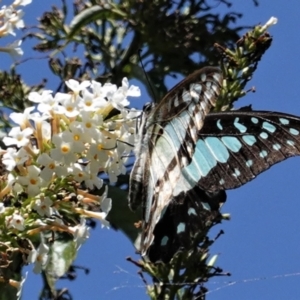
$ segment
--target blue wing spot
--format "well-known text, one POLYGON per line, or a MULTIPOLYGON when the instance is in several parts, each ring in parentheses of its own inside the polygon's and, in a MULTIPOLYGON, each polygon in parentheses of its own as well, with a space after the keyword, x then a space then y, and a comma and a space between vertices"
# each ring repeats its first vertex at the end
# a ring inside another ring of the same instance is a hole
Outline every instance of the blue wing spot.
POLYGON ((219 118, 216 124, 217 124, 218 129, 223 130, 223 125, 222 127, 221 121, 219 118))
POLYGON ((184 102, 190 102, 192 99, 190 92, 186 91, 188 90, 183 90, 182 94, 182 98, 184 102))
POLYGON ((257 118, 253 117, 252 116, 251 121, 252 123, 257 124, 259 121, 257 118))
POLYGON ((247 130, 247 128, 243 125, 239 123, 238 124, 239 118, 237 118, 239 117, 235 118, 234 122, 234 126, 242 133, 245 133, 247 130))
POLYGON ((185 227, 186 227, 185 223, 182 222, 178 224, 177 229, 177 234, 178 234, 185 231, 185 227))
POLYGON ((196 215, 197 216, 196 210, 195 209, 191 207, 191 208, 188 209, 188 215, 196 215))
POLYGON ((195 163, 200 171, 201 175, 205 176, 209 173, 212 168, 216 166, 217 162, 208 148, 203 140, 199 140, 196 144, 195 152, 192 159, 195 163))
POLYGON ((174 105, 175 107, 179 106, 179 99, 177 93, 174 100, 174 105))
POLYGON ((246 135, 242 136, 242 138, 246 144, 249 144, 247 145, 252 146, 256 141, 256 137, 252 135, 246 135))
POLYGON ((219 73, 214 73, 216 74, 212 74, 214 75, 212 76, 215 80, 216 81, 220 81, 221 77, 219 73))
POLYGON ((204 74, 201 74, 201 81, 204 81, 202 82, 206 81, 207 77, 206 74, 202 73, 204 74))
MULTIPOLYGON (((206 176, 210 171, 212 168, 216 166, 217 162, 213 155, 213 154, 207 147, 203 140, 199 140, 196 144, 195 151, 190 164, 182 169, 182 173, 184 177, 188 180, 189 183, 193 186, 199 181, 202 176, 206 176)), ((229 154, 226 148, 224 147, 227 153, 228 158, 229 154)), ((226 159, 225 163, 228 160, 226 159)))
POLYGON ((194 160, 192 160, 191 164, 187 166, 182 169, 182 173, 183 177, 187 180, 189 184, 193 187, 196 185, 201 178, 201 174, 199 169, 198 171, 197 165, 196 165, 194 160))
POLYGON ((241 149, 242 145, 240 141, 235 137, 227 136, 221 138, 222 142, 224 143, 227 148, 234 152, 238 152, 241 149))
POLYGON ((262 127, 266 130, 272 133, 274 133, 276 129, 276 127, 268 122, 263 122, 262 127))
POLYGON ((164 236, 161 241, 161 246, 165 246, 167 243, 169 239, 167 236, 164 236))
POLYGON ((275 144, 273 144, 273 149, 278 151, 279 150, 281 149, 281 145, 277 143, 275 144))
POLYGON ((211 99, 213 95, 212 91, 211 90, 207 90, 204 92, 204 96, 208 99, 211 99))
MULTIPOLYGON (((205 137, 205 142, 214 158, 218 161, 222 163, 226 163, 229 157, 229 153, 227 149, 221 141, 216 137, 207 137, 206 139, 205 137)), ((199 142, 198 140, 197 144, 199 142)))
POLYGON ((201 202, 202 205, 205 210, 211 211, 211 208, 209 204, 205 202, 201 202))
POLYGON ((211 87, 212 90, 217 94, 219 89, 218 88, 214 83, 211 87))
POLYGON ((253 165, 253 161, 252 160, 248 160, 247 162, 246 160, 246 165, 247 167, 251 167, 253 165))
POLYGON ((201 94, 202 90, 202 85, 200 84, 194 84, 196 83, 190 85, 190 90, 192 90, 196 92, 197 94, 201 94))
POLYGON ((196 100, 197 103, 200 99, 200 96, 199 95, 196 91, 192 90, 190 90, 190 92, 192 99, 196 100))
POLYGON ((266 150, 262 150, 259 154, 259 155, 261 158, 265 158, 268 154, 266 150))
POLYGON ((293 135, 299 135, 299 131, 297 129, 291 128, 290 127, 289 132, 293 135))
POLYGON ((267 139, 268 138, 268 134, 266 132, 262 132, 261 131, 260 136, 262 139, 267 139))
POLYGON ((206 87, 207 89, 211 89, 212 83, 213 82, 207 81, 206 83, 206 87))
POLYGON ((290 140, 287 140, 286 143, 291 146, 294 146, 295 145, 294 141, 290 140))
POLYGON ((288 125, 289 124, 289 120, 284 118, 279 118, 280 123, 283 125, 288 125))
POLYGON ((236 168, 235 167, 234 172, 232 175, 235 177, 237 177, 241 175, 240 171, 238 171, 240 170, 236 168))

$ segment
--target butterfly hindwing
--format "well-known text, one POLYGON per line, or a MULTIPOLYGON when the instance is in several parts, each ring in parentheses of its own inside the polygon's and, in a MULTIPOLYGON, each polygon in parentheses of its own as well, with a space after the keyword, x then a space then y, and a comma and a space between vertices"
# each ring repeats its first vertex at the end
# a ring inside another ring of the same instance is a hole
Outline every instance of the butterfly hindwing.
POLYGON ((257 175, 271 167, 271 166, 288 158, 300 154, 300 118, 295 116, 274 112, 253 111, 248 112, 230 111, 232 112, 209 114, 206 119, 205 123, 199 134, 199 138, 196 145, 203 154, 203 161, 198 161, 195 165, 196 159, 183 171, 185 175, 191 165, 198 166, 198 176, 197 183, 202 189, 212 192, 222 189, 232 189, 244 184, 256 177, 257 175))
POLYGON ((160 261, 169 262, 176 252, 181 249, 189 250, 194 249, 198 246, 197 242, 201 241, 207 229, 207 223, 213 223, 221 221, 221 215, 219 211, 220 205, 226 201, 226 194, 224 190, 213 193, 208 193, 196 186, 185 194, 181 194, 174 198, 172 200, 167 207, 165 212, 154 228, 154 241, 150 246, 147 253, 149 258, 152 262, 160 261))

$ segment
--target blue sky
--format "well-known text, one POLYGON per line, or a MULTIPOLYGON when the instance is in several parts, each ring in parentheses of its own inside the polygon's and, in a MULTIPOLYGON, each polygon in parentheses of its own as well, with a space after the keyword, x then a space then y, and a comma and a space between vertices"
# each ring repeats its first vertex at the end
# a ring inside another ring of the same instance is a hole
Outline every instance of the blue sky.
MULTIPOLYGON (((256 299, 270 299, 274 300, 285 299, 299 299, 300 293, 300 229, 300 220, 299 216, 300 204, 299 182, 300 174, 300 158, 292 158, 273 167, 253 181, 238 189, 228 192, 228 199, 222 210, 231 214, 232 220, 217 226, 215 232, 222 229, 226 232, 215 244, 210 253, 220 255, 216 265, 231 273, 231 277, 216 278, 206 285, 210 290, 207 300, 256 299)), ((255 110, 281 111, 300 116, 300 78, 299 74, 300 64, 300 20, 299 16, 300 4, 298 0, 285 1, 281 0, 265 1, 261 0, 260 7, 254 7, 252 0, 234 1, 233 9, 244 13, 244 17, 237 22, 241 25, 264 23, 273 15, 279 19, 278 24, 269 30, 274 39, 272 46, 263 59, 249 86, 256 86, 256 93, 249 94, 237 103, 240 107, 251 103, 255 110)), ((76 263, 91 269, 89 276, 80 271, 77 280, 73 282, 65 281, 60 282, 59 287, 69 287, 75 299, 117 299, 148 299, 142 282, 136 273, 137 269, 125 260, 126 255, 134 257, 134 250, 129 240, 119 232, 113 230, 101 229, 99 225, 97 231, 92 231, 91 238, 80 250, 76 263)), ((34 63, 30 61, 19 68, 28 83, 37 83, 47 75, 47 64, 40 61, 34 63)), ((27 25, 32 25, 45 8, 60 1, 36 1, 25 8, 25 21, 27 25)), ((24 300, 37 299, 41 284, 41 278, 30 271, 24 290, 24 300)), ((29 43, 24 43, 25 57, 32 56, 29 43)), ((0 61, 1 69, 6 68, 9 63, 8 59, 0 61)), ((54 82, 50 80, 47 89, 55 88, 54 82)), ((0 4, 9 3, 5 1, 0 4)))

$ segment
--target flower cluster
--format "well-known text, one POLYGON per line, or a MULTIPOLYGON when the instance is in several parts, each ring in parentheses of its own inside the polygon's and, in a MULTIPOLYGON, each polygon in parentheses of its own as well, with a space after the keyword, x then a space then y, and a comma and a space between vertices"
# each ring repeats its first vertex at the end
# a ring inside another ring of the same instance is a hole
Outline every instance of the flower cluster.
MULTIPOLYGON (((5 5, 1 7, 0 12, 0 38, 5 36, 10 35, 16 36, 15 29, 21 29, 25 27, 24 22, 22 19, 24 12, 20 9, 17 8, 20 6, 25 6, 31 3, 33 0, 15 0, 11 5, 7 6, 5 5)), ((4 47, 0 47, 0 51, 8 53, 14 58, 23 55, 23 51, 20 47, 22 42, 21 40, 17 40, 12 43, 4 47)))
POLYGON ((125 77, 120 88, 112 84, 102 85, 95 81, 84 81, 80 83, 71 79, 65 83, 71 92, 54 94, 48 90, 41 93, 31 92, 28 99, 36 105, 25 109, 24 113, 11 113, 10 117, 15 125, 3 140, 7 149, 0 149, 1 162, 6 172, 0 183, 0 235, 2 241, 8 241, 4 248, 19 249, 25 256, 26 263, 35 263, 34 271, 39 272, 47 266, 49 247, 45 241, 45 236, 64 232, 72 236, 77 250, 88 237, 89 233, 85 218, 97 218, 102 222, 102 226, 107 226, 106 217, 111 208, 111 199, 107 197, 107 186, 104 186, 101 174, 107 174, 111 183, 117 182, 117 176, 126 172, 125 164, 129 157, 133 145, 136 126, 136 118, 141 112, 128 108, 128 96, 140 96, 140 89, 130 85, 125 77), (20 239, 26 241, 25 246, 19 247, 20 239))

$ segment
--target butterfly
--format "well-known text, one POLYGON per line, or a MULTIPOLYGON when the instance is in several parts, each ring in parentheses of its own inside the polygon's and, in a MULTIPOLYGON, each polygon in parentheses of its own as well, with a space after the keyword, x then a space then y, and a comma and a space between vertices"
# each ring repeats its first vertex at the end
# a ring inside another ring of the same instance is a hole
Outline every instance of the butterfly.
POLYGON ((140 254, 147 257, 153 262, 158 261, 168 262, 179 249, 191 247, 194 239, 204 228, 203 220, 210 214, 214 219, 219 213, 219 207, 226 199, 226 190, 236 188, 246 183, 275 164, 289 157, 300 155, 300 117, 276 112, 243 110, 209 113, 216 103, 222 88, 223 77, 221 71, 215 67, 205 67, 193 73, 170 90, 158 105, 152 104, 145 106, 138 134, 139 139, 135 148, 136 160, 130 176, 129 197, 129 206, 133 210, 142 205, 142 231, 140 243, 140 254))

